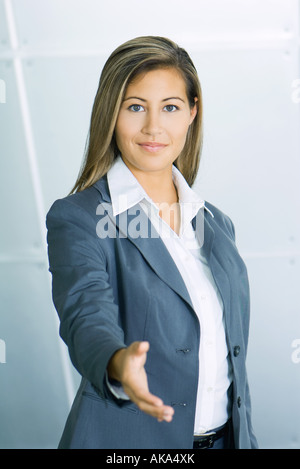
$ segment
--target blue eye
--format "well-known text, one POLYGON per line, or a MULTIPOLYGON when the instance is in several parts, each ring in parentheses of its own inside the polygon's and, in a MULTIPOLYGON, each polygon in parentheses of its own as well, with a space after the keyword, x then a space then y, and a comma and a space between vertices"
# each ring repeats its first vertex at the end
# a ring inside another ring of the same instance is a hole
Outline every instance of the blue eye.
POLYGON ((178 107, 174 105, 166 105, 164 109, 168 112, 173 112, 179 109, 178 108, 178 107))
POLYGON ((140 112, 144 110, 144 109, 141 105, 135 104, 134 104, 130 106, 129 107, 128 109, 134 112, 140 112))

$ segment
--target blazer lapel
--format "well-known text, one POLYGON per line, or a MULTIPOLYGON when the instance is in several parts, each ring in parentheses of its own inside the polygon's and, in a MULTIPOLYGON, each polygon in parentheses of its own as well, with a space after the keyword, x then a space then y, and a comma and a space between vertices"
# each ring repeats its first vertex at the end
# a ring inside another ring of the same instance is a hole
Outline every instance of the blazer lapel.
POLYGON ((160 278, 181 297, 185 301, 193 308, 192 302, 184 282, 177 267, 164 243, 158 234, 147 215, 139 204, 115 217, 112 215, 111 200, 109 194, 107 182, 103 177, 95 185, 102 195, 103 199, 102 205, 106 208, 106 212, 113 224, 117 227, 118 237, 127 239, 134 244, 141 253, 146 261, 160 278), (140 229, 140 236, 137 234, 140 229), (151 237, 151 242, 148 241, 151 237))
POLYGON ((231 300, 231 292, 229 274, 224 267, 224 250, 227 247, 223 245, 222 238, 215 243, 216 233, 219 229, 218 226, 213 218, 209 218, 209 214, 205 213, 204 218, 204 241, 202 250, 210 268, 217 287, 221 296, 223 302, 225 318, 229 319, 230 312, 231 308, 230 304, 231 300))
MULTIPOLYGON (((193 306, 188 291, 177 267, 164 243, 160 237, 144 211, 141 207, 137 206, 138 215, 140 222, 143 226, 148 226, 148 230, 149 237, 133 237, 128 233, 128 238, 137 248, 141 253, 145 259, 158 276, 163 281, 179 295, 193 308, 193 306)), ((128 220, 128 227, 131 221, 129 215, 128 220)))
MULTIPOLYGON (((106 176, 94 184, 102 196, 101 204, 107 207, 107 213, 112 223, 117 227, 120 237, 127 238, 132 242, 141 253, 147 262, 160 278, 194 309, 188 291, 177 267, 165 245, 161 239, 142 208, 138 204, 131 210, 132 214, 128 211, 124 213, 125 218, 121 216, 114 217, 112 213, 111 202, 106 176), (137 223, 137 218, 142 227, 147 227, 146 234, 151 235, 151 242, 149 242, 149 236, 132 236, 131 224, 137 223)), ((228 275, 223 265, 222 260, 224 256, 224 247, 221 239, 215 244, 215 232, 219 229, 217 224, 213 218, 209 218, 209 214, 202 207, 192 221, 195 232, 203 253, 211 269, 216 284, 221 296, 224 306, 225 316, 228 316, 230 312, 230 283, 228 275)))

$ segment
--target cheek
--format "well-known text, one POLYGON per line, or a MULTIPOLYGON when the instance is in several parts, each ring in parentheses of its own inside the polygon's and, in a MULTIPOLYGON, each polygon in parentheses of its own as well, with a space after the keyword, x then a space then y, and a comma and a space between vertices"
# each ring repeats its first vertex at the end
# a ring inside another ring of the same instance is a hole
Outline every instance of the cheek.
POLYGON ((183 142, 185 142, 187 134, 189 128, 189 124, 187 123, 182 123, 182 121, 177 123, 174 122, 170 132, 173 138, 173 141, 177 141, 178 143, 183 142))
POLYGON ((136 122, 132 121, 131 121, 127 119, 119 122, 117 122, 115 132, 117 143, 119 142, 121 144, 126 144, 126 142, 129 142, 134 138, 138 131, 138 127, 136 122))
POLYGON ((116 141, 119 148, 120 148, 127 144, 126 143, 128 139, 128 134, 124 128, 123 127, 121 128, 117 126, 115 130, 116 141))

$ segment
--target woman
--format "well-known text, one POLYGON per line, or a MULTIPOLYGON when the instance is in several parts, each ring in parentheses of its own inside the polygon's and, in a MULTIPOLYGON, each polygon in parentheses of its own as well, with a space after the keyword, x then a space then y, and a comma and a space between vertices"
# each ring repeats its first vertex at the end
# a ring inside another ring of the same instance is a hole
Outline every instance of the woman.
POLYGON ((249 294, 246 268, 234 245, 234 229, 231 220, 212 205, 203 202, 191 188, 198 171, 202 139, 202 107, 201 90, 196 70, 188 54, 168 39, 159 37, 140 37, 127 42, 113 52, 104 66, 93 108, 85 162, 71 195, 54 203, 47 216, 49 259, 53 280, 53 300, 61 321, 60 334, 68 346, 72 363, 83 377, 60 442, 60 448, 253 448, 257 445, 251 427, 250 402, 245 366, 249 321, 249 294))

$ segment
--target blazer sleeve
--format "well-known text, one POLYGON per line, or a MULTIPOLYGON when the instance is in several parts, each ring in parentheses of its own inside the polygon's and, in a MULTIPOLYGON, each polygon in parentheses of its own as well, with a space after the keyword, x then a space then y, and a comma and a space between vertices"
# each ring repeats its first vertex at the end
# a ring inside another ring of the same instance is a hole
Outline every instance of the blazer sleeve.
POLYGON ((72 202, 72 196, 55 202, 48 213, 46 219, 49 265, 49 269, 52 275, 52 291, 53 301, 60 319, 60 335, 67 345, 72 363, 81 375, 87 378, 97 389, 99 393, 105 397, 107 393, 105 382, 107 364, 114 352, 125 346, 123 332, 118 323, 118 307, 114 301, 113 294, 106 267, 106 257, 96 233, 95 219, 83 208, 72 202))

